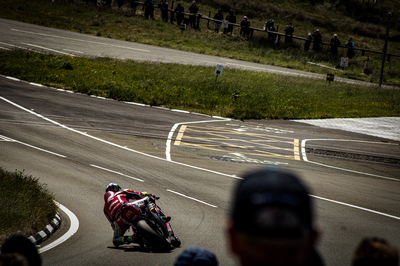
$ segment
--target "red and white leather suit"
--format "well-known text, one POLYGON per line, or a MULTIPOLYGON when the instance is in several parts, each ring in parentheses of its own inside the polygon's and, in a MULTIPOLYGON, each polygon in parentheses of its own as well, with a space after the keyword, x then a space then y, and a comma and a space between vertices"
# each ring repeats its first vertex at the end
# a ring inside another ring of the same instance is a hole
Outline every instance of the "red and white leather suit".
MULTIPOLYGON (((105 193, 104 198, 105 203, 104 206, 104 214, 111 224, 111 225, 114 230, 113 241, 124 242, 123 237, 125 233, 129 228, 139 217, 145 209, 148 203, 148 197, 146 197, 144 193, 132 190, 127 189, 116 192, 110 191, 105 193)), ((175 236, 170 225, 169 222, 165 222, 168 229, 170 236, 175 236)), ((164 216, 160 208, 157 205, 155 210, 164 216)))

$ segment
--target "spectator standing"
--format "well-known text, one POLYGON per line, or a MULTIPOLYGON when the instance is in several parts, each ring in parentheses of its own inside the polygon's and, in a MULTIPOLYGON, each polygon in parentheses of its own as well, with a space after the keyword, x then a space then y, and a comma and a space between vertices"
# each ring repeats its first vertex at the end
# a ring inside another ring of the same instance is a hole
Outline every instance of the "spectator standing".
POLYGON ((267 31, 268 33, 268 37, 269 39, 273 39, 275 35, 271 32, 276 32, 276 29, 274 24, 274 20, 272 19, 271 19, 266 22, 265 21, 264 27, 264 31, 267 31))
POLYGON ((224 19, 222 11, 222 9, 218 9, 218 11, 214 16, 213 18, 216 20, 220 20, 221 22, 215 22, 214 20, 214 31, 215 33, 219 33, 220 28, 222 24, 222 21, 224 19))
POLYGON ((189 16, 189 22, 191 27, 195 29, 196 27, 196 17, 199 10, 199 9, 195 1, 194 0, 189 8, 190 15, 189 16))
POLYGON ((369 238, 365 238, 360 242, 353 255, 351 266, 399 266, 399 250, 397 247, 390 245, 385 239, 374 237, 369 238))
MULTIPOLYGON (((228 15, 226 16, 225 20, 226 20, 230 23, 236 23, 236 17, 233 10, 230 10, 228 15)), ((228 26, 229 27, 224 29, 224 33, 227 34, 230 32, 232 37, 233 31, 233 25, 229 24, 228 26)))
POLYGON ((249 37, 250 31, 250 22, 247 17, 248 16, 244 16, 242 20, 240 26, 241 24, 241 29, 240 34, 241 34, 246 37, 249 37))
POLYGON ((338 53, 338 48, 341 44, 341 43, 337 35, 338 34, 334 34, 332 38, 331 39, 330 43, 331 47, 331 50, 334 55, 337 55, 338 53))
POLYGON ((354 57, 355 53, 354 46, 354 41, 353 43, 352 38, 349 38, 348 42, 345 43, 345 47, 347 47, 348 48, 347 53, 348 58, 352 59, 350 58, 354 57))
POLYGON ((305 51, 309 51, 311 42, 313 39, 311 33, 308 33, 307 37, 306 38, 305 44, 304 45, 304 49, 305 51))
POLYGON ((137 4, 136 0, 130 0, 131 12, 135 14, 136 16, 137 14, 137 10, 138 2, 137 4))
POLYGON ((312 35, 312 37, 314 40, 313 47, 312 49, 316 51, 319 51, 320 49, 320 45, 322 42, 322 35, 319 30, 318 28, 312 35))
POLYGON ((177 20, 177 24, 179 27, 182 23, 184 19, 184 13, 183 15, 184 9, 184 8, 181 3, 178 3, 174 10, 176 14, 177 20))
POLYGON ((241 266, 260 266, 273 265, 320 266, 324 264, 315 247, 319 232, 315 229, 312 200, 307 189, 295 174, 274 168, 258 170, 245 175, 234 190, 227 231, 229 248, 238 259, 241 266))
POLYGON ((193 247, 186 248, 178 257, 174 265, 175 266, 219 266, 216 256, 208 250, 203 248, 192 246, 193 247))
POLYGON ((286 24, 284 31, 285 31, 285 43, 292 42, 293 33, 294 31, 294 27, 292 26, 292 22, 289 22, 287 26, 286 24))
POLYGON ((158 6, 160 8, 161 12, 162 19, 164 22, 168 22, 168 4, 165 0, 161 0, 161 1, 158 6))
POLYGON ((144 0, 144 6, 143 6, 145 9, 145 18, 148 19, 149 19, 149 17, 154 20, 154 0, 144 0))
POLYGON ((118 0, 117 3, 119 11, 120 10, 122 9, 124 2, 124 0, 118 0))

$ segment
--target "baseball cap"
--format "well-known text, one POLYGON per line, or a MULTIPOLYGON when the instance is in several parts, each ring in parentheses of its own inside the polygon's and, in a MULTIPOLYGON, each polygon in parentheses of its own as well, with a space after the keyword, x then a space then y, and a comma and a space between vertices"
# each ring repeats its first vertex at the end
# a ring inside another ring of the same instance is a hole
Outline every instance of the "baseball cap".
POLYGON ((180 254, 175 263, 174 266, 218 266, 218 262, 214 254, 209 251, 206 249, 194 246, 193 246, 186 249, 180 254))
POLYGON ((251 235, 277 239, 296 238, 303 236, 312 229, 313 217, 311 202, 307 189, 299 179, 292 173, 284 171, 278 168, 266 168, 245 174, 244 178, 239 183, 235 190, 231 212, 231 217, 233 221, 235 229, 251 235))

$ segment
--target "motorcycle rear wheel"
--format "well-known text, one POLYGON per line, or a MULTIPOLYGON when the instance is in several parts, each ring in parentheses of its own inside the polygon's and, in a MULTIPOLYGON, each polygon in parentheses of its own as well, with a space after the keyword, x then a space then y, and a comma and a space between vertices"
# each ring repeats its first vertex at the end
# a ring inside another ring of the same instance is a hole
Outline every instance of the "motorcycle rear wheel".
POLYGON ((157 228, 157 225, 153 224, 152 223, 145 220, 141 220, 137 223, 136 228, 137 226, 137 231, 150 246, 158 250, 170 250, 172 249, 171 245, 167 240, 161 228, 157 228))

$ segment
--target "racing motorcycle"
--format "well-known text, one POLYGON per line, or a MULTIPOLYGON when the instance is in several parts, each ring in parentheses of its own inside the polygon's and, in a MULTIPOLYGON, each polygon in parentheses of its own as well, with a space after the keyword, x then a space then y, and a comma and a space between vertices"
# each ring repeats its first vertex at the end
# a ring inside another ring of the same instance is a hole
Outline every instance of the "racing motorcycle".
POLYGON ((146 247, 155 249, 160 250, 170 250, 174 247, 178 247, 182 244, 176 236, 175 239, 171 239, 168 231, 167 224, 171 218, 164 216, 162 211, 160 207, 155 204, 155 200, 159 200, 159 197, 149 195, 150 199, 155 205, 156 211, 150 211, 147 207, 145 212, 141 215, 136 223, 132 228, 132 229, 136 231, 136 238, 139 239, 141 247, 146 247))

